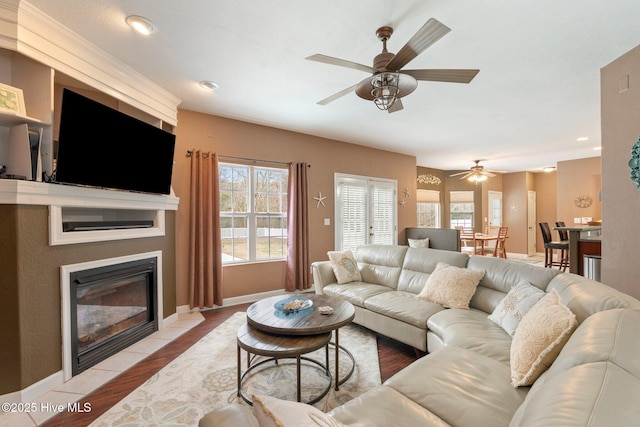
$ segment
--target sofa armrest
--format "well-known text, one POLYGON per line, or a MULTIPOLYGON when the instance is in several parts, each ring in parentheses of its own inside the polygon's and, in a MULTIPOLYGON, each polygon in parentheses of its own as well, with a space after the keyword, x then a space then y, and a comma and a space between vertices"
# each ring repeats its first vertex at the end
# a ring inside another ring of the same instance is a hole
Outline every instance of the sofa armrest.
POLYGON ((324 294, 323 289, 327 284, 338 283, 336 278, 330 261, 318 261, 311 264, 312 273, 314 282, 314 286, 316 294, 324 294))
POLYGON ((231 404, 210 412, 201 418, 198 425, 200 427, 259 427, 258 421, 247 406, 239 404, 231 404))

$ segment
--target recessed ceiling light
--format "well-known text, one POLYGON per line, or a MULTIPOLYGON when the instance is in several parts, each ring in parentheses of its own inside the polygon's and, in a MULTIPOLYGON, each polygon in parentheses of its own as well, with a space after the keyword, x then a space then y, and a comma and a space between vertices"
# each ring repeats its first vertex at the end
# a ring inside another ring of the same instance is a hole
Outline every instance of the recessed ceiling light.
POLYGON ((133 29, 140 34, 147 36, 152 34, 157 31, 157 26, 153 22, 148 19, 141 16, 131 15, 126 18, 126 23, 133 29))
POLYGON ((549 173, 547 172, 552 172, 556 170, 556 167, 554 166, 546 166, 548 167, 543 167, 542 171, 549 173))
POLYGON ((602 146, 595 146, 597 147, 593 147, 593 149, 594 151, 598 151, 602 150, 602 146))
POLYGON ((219 86, 215 83, 211 81, 202 81, 199 83, 200 87, 201 87, 205 89, 213 92, 213 91, 217 90, 219 86))
POLYGON ((578 137, 576 140, 580 142, 584 141, 588 141, 589 139, 589 137, 578 137))

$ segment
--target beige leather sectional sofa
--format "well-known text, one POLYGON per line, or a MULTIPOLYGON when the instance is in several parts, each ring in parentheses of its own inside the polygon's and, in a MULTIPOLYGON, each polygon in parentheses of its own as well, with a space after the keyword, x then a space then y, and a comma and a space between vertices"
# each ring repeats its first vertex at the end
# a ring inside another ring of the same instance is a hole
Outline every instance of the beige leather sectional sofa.
MULTIPOLYGON (((640 416, 640 302, 612 288, 577 275, 506 260, 432 249, 370 245, 359 248, 355 254, 362 281, 337 284, 330 262, 314 262, 313 270, 316 292, 334 295, 351 301, 356 308, 355 322, 429 353, 404 369, 381 385, 331 411, 329 422, 335 425, 362 426, 626 426, 638 425, 640 416), (551 365, 529 386, 513 386, 513 343, 524 334, 517 330, 513 336, 489 318, 512 288, 525 282, 543 291, 545 300, 556 297, 572 317, 573 325, 556 348, 559 354, 542 354, 542 362, 551 365), (467 309, 449 309, 417 297, 439 262, 484 272, 467 309)), ((265 425, 263 407, 259 412, 262 421, 258 424, 247 407, 232 405, 208 414, 201 422, 202 426, 265 425)), ((278 420, 272 425, 289 425, 278 420)), ((275 409, 269 417, 278 417, 275 409)))

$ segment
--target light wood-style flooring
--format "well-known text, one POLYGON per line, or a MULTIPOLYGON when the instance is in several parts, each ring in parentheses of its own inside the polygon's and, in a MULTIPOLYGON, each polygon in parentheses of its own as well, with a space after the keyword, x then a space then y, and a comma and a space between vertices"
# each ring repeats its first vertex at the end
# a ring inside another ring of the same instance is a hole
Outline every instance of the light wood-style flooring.
MULTIPOLYGON (((202 312, 204 321, 168 344, 108 383, 83 398, 80 403, 87 402, 91 404, 91 412, 85 413, 72 413, 64 412, 48 420, 41 426, 67 426, 78 427, 88 425, 169 363, 236 312, 247 310, 249 303, 202 312)), ((381 378, 383 382, 404 367, 417 359, 414 350, 410 347, 378 334, 377 339, 381 374, 381 378)))

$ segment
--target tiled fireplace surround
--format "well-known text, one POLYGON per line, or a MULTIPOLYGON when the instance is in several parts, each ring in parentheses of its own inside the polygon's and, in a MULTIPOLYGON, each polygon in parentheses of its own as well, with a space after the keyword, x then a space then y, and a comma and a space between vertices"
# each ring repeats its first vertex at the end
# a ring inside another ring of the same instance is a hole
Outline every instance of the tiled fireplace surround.
MULTIPOLYGON (((203 317, 198 313, 176 313, 175 289, 175 214, 178 204, 177 197, 140 194, 21 181, 0 180, 0 214, 4 219, 0 226, 2 259, 0 267, 6 272, 0 302, 0 337, 7 346, 0 353, 4 371, 15 375, 5 375, 0 385, 0 399, 4 402, 54 403, 63 404, 74 402, 135 364, 200 322, 203 317), (62 312, 63 300, 62 271, 68 275, 69 266, 133 259, 150 255, 159 257, 159 330, 151 335, 82 373, 72 378, 66 367, 63 332, 66 320, 62 312), (89 211, 97 209, 155 212, 154 227, 150 230, 91 231, 84 237, 72 236, 73 242, 68 242, 58 227, 57 222, 64 206, 78 207, 89 211)), ((2 414, 0 423, 9 422, 13 425, 35 425, 56 414, 45 411, 28 414, 2 414)))

